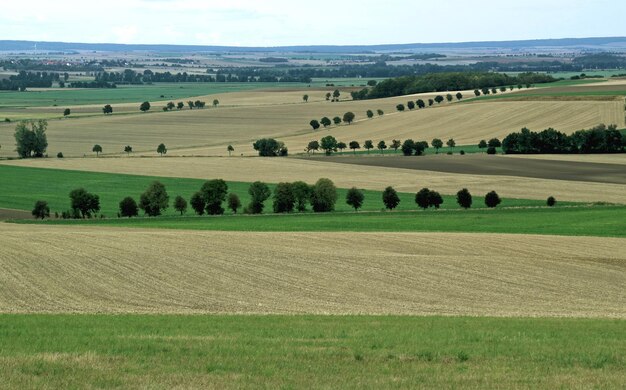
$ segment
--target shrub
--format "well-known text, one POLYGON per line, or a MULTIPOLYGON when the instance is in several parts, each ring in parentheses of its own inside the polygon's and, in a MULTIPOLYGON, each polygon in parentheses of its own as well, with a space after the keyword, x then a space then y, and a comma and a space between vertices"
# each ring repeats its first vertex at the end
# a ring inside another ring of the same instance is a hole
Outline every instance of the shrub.
POLYGON ((292 187, 290 183, 278 183, 274 190, 274 196, 273 209, 275 213, 289 213, 293 211, 295 202, 295 198, 293 192, 292 187))
POLYGON ((346 198, 346 203, 357 211, 360 207, 361 209, 364 199, 364 192, 354 187, 353 187, 347 191, 346 198))
POLYGON ((465 154, 464 150, 460 150, 459 154, 461 155, 465 155, 465 154))
POLYGON ((123 217, 129 217, 137 216, 139 208, 135 200, 131 197, 125 197, 119 204, 119 211, 120 209, 119 215, 123 217))
POLYGON ((490 155, 495 155, 497 152, 495 147, 488 147, 487 150, 487 154, 490 155))
POLYGON ((399 204, 400 203, 400 199, 396 191, 393 187, 389 186, 383 191, 382 196, 383 202, 385 206, 388 210, 392 210, 396 208, 399 204))
POLYGON ((494 208, 501 203, 501 199, 495 191, 490 191, 492 192, 487 193, 485 197, 485 205, 490 208, 494 208))
POLYGON ((313 209, 316 212, 328 212, 333 211, 337 198, 337 191, 333 182, 330 179, 320 178, 312 188, 310 201, 313 209))
POLYGON ((547 206, 552 207, 556 205, 556 200, 553 196, 549 196, 551 197, 548 197, 546 202, 547 204, 547 206))
POLYGON ((31 213, 35 218, 36 219, 43 219, 50 216, 50 210, 47 202, 42 200, 38 200, 35 204, 33 209, 31 213))
POLYGON ((463 188, 463 189, 457 192, 456 198, 457 202, 462 208, 467 209, 471 207, 472 203, 472 197, 469 191, 465 188, 463 188))

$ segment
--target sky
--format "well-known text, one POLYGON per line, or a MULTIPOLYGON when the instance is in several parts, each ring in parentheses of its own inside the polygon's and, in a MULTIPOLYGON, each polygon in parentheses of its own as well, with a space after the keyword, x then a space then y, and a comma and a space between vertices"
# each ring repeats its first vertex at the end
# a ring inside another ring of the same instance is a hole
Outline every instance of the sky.
POLYGON ((106 43, 192 44, 205 45, 254 46, 319 45, 353 45, 514 40, 554 38, 626 36, 626 0, 532 0, 518 1, 496 0, 455 0, 409 1, 387 0, 382 1, 318 0, 304 2, 296 0, 225 0, 221 1, 167 0, 106 0, 102 1, 48 0, 15 1, 3 0, 0 15, 0 40, 19 40, 106 43))

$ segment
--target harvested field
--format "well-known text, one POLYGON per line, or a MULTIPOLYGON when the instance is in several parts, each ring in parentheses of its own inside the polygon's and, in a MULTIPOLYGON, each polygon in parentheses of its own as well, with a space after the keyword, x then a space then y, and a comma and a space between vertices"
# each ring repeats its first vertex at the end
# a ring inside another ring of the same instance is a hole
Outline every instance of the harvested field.
POLYGON ((0 312, 154 313, 237 313, 416 314, 510 316, 553 316, 626 318, 624 283, 626 272, 625 240, 607 238, 509 235, 386 233, 265 233, 153 231, 75 227, 23 226, 0 224, 0 312), (27 239, 30 250, 23 251, 27 239), (316 248, 304 252, 301 248, 316 248))
POLYGON ((471 175, 444 173, 439 172, 333 163, 317 159, 275 158, 242 158, 238 157, 226 158, 208 157, 188 158, 156 158, 109 158, 18 160, 4 161, 0 163, 19 166, 133 174, 152 176, 196 178, 203 179, 219 177, 229 181, 251 182, 259 180, 271 183, 302 180, 312 184, 323 176, 332 179, 339 188, 350 188, 354 186, 360 188, 380 191, 390 185, 400 192, 416 192, 425 185, 444 194, 455 194, 461 188, 466 187, 473 193, 486 193, 495 189, 502 197, 525 199, 546 199, 548 195, 556 196, 558 200, 591 202, 600 201, 619 203, 625 203, 626 186, 617 184, 592 183, 505 176, 471 175))
POLYGON ((525 160, 530 160, 537 159, 541 160, 564 161, 607 164, 617 164, 626 165, 626 154, 622 153, 620 154, 552 154, 530 155, 503 155, 499 157, 513 158, 525 160))
POLYGON ((322 157, 318 160, 338 163, 420 170, 476 175, 489 175, 512 176, 558 180, 621 184, 626 184, 626 171, 622 164, 583 162, 535 159, 512 159, 482 154, 464 155, 441 155, 431 155, 415 158, 400 156, 352 156, 322 157))
POLYGON ((2 208, 0 208, 0 221, 4 220, 13 219, 26 219, 33 218, 32 214, 29 212, 22 210, 17 210, 2 208))

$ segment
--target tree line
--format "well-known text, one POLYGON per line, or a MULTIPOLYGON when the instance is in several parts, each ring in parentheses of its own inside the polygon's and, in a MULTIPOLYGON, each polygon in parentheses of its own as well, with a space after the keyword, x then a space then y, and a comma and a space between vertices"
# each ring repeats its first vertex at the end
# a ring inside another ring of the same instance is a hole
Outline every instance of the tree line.
POLYGON ((25 91, 27 87, 40 88, 50 88, 54 82, 60 80, 60 73, 36 72, 31 72, 21 71, 16 75, 12 75, 4 79, 0 79, 0 90, 25 91))

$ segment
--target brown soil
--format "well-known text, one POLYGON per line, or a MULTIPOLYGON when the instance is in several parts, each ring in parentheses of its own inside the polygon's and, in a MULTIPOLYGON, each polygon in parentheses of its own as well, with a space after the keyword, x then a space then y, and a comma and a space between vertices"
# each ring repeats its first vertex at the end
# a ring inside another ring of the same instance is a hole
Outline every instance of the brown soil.
POLYGON ((0 208, 0 221, 4 220, 13 219, 29 219, 33 218, 30 212, 21 210, 8 209, 4 209, 0 208))

